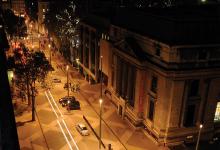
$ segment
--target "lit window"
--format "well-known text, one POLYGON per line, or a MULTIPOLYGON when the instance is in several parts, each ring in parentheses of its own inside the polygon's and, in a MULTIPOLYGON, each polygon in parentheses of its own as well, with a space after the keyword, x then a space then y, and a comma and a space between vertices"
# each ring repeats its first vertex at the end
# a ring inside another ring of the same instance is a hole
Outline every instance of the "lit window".
POLYGON ((45 12, 45 9, 43 9, 43 12, 45 12))
POLYGON ((45 15, 43 15, 43 19, 45 19, 45 15))
POLYGON ((214 118, 214 122, 220 122, 220 102, 218 102, 216 108, 215 117, 214 118))
POLYGON ((7 2, 7 0, 2 0, 3 2, 7 2))

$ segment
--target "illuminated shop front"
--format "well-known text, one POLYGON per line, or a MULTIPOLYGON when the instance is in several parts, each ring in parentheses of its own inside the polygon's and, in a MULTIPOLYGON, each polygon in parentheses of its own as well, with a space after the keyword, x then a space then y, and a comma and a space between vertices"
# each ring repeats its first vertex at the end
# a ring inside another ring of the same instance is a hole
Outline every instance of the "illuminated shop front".
POLYGON ((217 102, 217 104, 215 114, 214 121, 216 122, 220 122, 220 102, 217 102))

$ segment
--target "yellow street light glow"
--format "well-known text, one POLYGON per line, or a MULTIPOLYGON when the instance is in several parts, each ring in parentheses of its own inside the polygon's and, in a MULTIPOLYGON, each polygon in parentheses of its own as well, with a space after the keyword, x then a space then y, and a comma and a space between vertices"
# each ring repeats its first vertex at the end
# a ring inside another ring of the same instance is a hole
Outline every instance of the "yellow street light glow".
POLYGON ((100 97, 99 102, 101 105, 103 101, 100 97))
POLYGON ((66 70, 70 69, 69 68, 68 64, 66 67, 66 70))
POLYGON ((76 62, 79 63, 79 58, 76 58, 76 62))
POLYGON ((49 43, 48 47, 50 48, 51 46, 49 43))
POLYGON ((11 78, 13 78, 14 74, 13 76, 13 71, 11 74, 11 78))
POLYGON ((200 124, 200 129, 204 127, 202 126, 204 125, 200 124))

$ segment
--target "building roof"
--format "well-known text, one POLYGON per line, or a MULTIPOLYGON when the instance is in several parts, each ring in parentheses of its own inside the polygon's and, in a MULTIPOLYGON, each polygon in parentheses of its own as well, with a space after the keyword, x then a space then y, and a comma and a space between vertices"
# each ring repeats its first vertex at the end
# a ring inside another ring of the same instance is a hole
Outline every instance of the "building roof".
POLYGON ((139 45, 135 39, 130 37, 128 37, 124 39, 120 41, 119 41, 114 44, 116 48, 117 48, 121 51, 122 51, 131 56, 135 58, 141 62, 142 62, 146 61, 147 57, 147 53, 143 51, 143 50, 139 45))
POLYGON ((128 8, 118 10, 115 16, 112 16, 112 24, 149 37, 156 40, 163 42, 170 45, 183 45, 187 44, 191 45, 194 44, 198 45, 205 44, 220 44, 220 5, 209 5, 207 6, 193 6, 156 9, 149 8, 149 9, 142 10, 126 9, 128 8))

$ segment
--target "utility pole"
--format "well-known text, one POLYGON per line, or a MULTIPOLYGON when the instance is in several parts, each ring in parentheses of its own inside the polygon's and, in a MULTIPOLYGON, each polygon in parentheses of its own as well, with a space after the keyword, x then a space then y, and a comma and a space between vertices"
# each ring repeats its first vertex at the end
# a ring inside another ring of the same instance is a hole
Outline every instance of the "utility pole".
POLYGON ((196 145, 196 149, 194 150, 198 150, 200 138, 202 127, 203 129, 203 125, 201 124, 200 123, 199 130, 198 137, 196 145))
POLYGON ((100 105, 100 121, 99 125, 100 123, 99 128, 100 126, 99 131, 99 150, 101 150, 101 144, 102 140, 101 142, 102 128, 102 105, 103 101, 102 96, 102 60, 103 56, 101 56, 100 59, 101 74, 100 75, 100 97, 99 101, 100 105))

